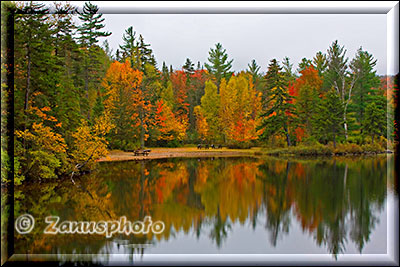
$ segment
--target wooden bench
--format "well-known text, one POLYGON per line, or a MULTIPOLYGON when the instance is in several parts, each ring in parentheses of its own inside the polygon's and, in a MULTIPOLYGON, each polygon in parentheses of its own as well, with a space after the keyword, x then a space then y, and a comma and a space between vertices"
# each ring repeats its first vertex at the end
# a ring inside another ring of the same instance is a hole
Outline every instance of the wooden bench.
POLYGON ((148 154, 152 151, 148 149, 144 150, 135 150, 134 152, 134 156, 138 156, 142 155, 144 156, 148 156, 148 154))

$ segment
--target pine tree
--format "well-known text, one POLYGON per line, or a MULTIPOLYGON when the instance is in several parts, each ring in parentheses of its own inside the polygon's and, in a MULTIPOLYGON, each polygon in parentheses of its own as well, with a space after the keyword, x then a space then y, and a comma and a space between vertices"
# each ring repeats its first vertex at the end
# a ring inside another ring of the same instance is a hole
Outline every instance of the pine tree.
POLYGON ((261 66, 259 66, 256 62, 254 58, 251 63, 248 64, 248 70, 247 70, 252 76, 252 81, 256 90, 260 92, 262 92, 262 77, 260 73, 259 73, 261 66))
POLYGON ((326 71, 328 64, 326 55, 320 51, 318 52, 317 52, 315 57, 313 59, 313 64, 315 68, 318 72, 319 76, 322 78, 325 71, 326 71))
POLYGON ((98 37, 106 37, 111 35, 111 33, 102 31, 100 30, 106 26, 103 23, 105 19, 102 18, 102 14, 97 14, 98 10, 99 10, 97 6, 92 4, 89 2, 85 2, 82 13, 80 13, 79 18, 83 23, 78 29, 79 36, 78 39, 83 46, 89 48, 98 43, 98 37))
POLYGON ((142 71, 146 74, 144 66, 147 64, 152 65, 155 69, 156 65, 156 61, 151 48, 149 48, 151 44, 146 44, 142 35, 140 33, 136 46, 136 60, 135 64, 136 68, 137 68, 142 71))
POLYGON ((363 128, 362 124, 364 120, 364 112, 366 107, 371 101, 373 97, 374 93, 374 89, 380 85, 380 79, 376 74, 376 70, 373 69, 376 65, 376 60, 374 60, 373 56, 366 51, 363 51, 361 47, 357 51, 356 57, 352 60, 350 64, 350 68, 352 71, 351 75, 356 77, 356 80, 354 86, 352 102, 351 106, 352 110, 356 112, 356 117, 357 121, 360 125, 361 130, 363 128))
POLYGON ((294 107, 292 103, 292 99, 288 92, 287 85, 283 74, 281 71, 282 69, 279 65, 276 59, 272 59, 265 77, 266 83, 267 94, 264 95, 262 102, 262 120, 261 125, 256 129, 263 129, 263 133, 260 137, 261 140, 267 140, 272 135, 278 133, 283 133, 286 137, 287 145, 291 147, 291 141, 289 128, 293 119, 294 107))
POLYGON ((134 57, 136 49, 136 45, 135 40, 136 36, 136 32, 134 31, 132 25, 125 30, 125 32, 122 37, 123 41, 123 45, 119 45, 120 51, 122 53, 121 60, 124 60, 128 58, 131 64, 131 67, 134 67, 134 57))
POLYGON ((253 79, 253 83, 258 77, 259 79, 259 71, 261 67, 257 64, 255 59, 253 59, 248 65, 248 72, 252 75, 253 79))
POLYGON ((103 43, 103 49, 108 57, 111 62, 114 59, 113 54, 113 50, 110 46, 108 40, 104 40, 103 43))
POLYGON ((185 64, 183 65, 183 69, 188 76, 192 75, 194 72, 194 65, 190 59, 188 58, 187 57, 185 64))
MULTIPOLYGON (((44 57, 49 57, 50 52, 48 44, 45 47, 45 42, 49 41, 51 34, 49 25, 45 22, 48 18, 48 8, 46 8, 44 4, 29 2, 18 8, 15 18, 15 41, 16 45, 15 47, 17 59, 15 63, 25 74, 26 79, 23 87, 21 84, 21 88, 25 87, 23 109, 19 109, 16 105, 17 110, 22 110, 26 111, 28 108, 30 96, 36 81, 40 80, 36 78, 41 74, 34 73, 41 70, 39 68, 34 68, 33 63, 34 61, 36 66, 40 66, 40 62, 45 63, 44 57), (47 48, 47 51, 44 51, 43 48, 47 48), (19 58, 24 61, 19 62, 19 58)), ((18 87, 18 80, 17 83, 17 88, 18 87)), ((45 68, 46 65, 42 66, 45 68)), ((19 69, 16 70, 18 73, 19 69)))
POLYGON ((373 102, 372 102, 366 106, 365 111, 365 117, 363 123, 363 129, 365 133, 371 135, 372 141, 373 144, 375 136, 386 135, 385 132, 387 128, 386 125, 387 125, 386 118, 385 110, 383 106, 385 100, 381 98, 381 101, 373 102))
POLYGON ((98 77, 94 77, 93 72, 96 72, 96 68, 98 63, 98 55, 96 54, 99 50, 95 47, 98 42, 98 37, 106 37, 112 34, 109 32, 102 31, 100 30, 106 26, 102 23, 106 19, 102 18, 102 14, 97 14, 98 10, 99 10, 97 6, 92 4, 89 2, 85 2, 82 13, 80 13, 79 18, 83 23, 78 27, 78 32, 80 35, 78 39, 83 49, 83 59, 84 89, 86 96, 86 102, 84 102, 84 112, 90 120, 93 106, 92 101, 90 101, 90 94, 100 94, 98 93, 100 83, 96 82, 92 83, 93 88, 90 88, 90 84, 97 80, 98 77), (88 92, 91 90, 95 92, 88 92))
POLYGON ((306 58, 302 58, 301 62, 300 62, 297 70, 299 73, 310 66, 312 63, 312 61, 306 58))
POLYGON ((314 124, 314 128, 318 137, 322 140, 332 140, 335 148, 336 148, 336 136, 340 133, 342 129, 344 108, 342 103, 339 97, 336 92, 332 88, 321 101, 317 108, 317 111, 313 119, 314 124))
POLYGON ((226 49, 224 49, 220 43, 215 44, 215 49, 210 48, 212 49, 209 51, 209 56, 208 58, 209 64, 205 62, 205 66, 209 73, 215 76, 217 84, 218 87, 220 83, 220 82, 222 78, 228 79, 231 77, 232 73, 230 70, 232 67, 233 58, 232 60, 228 60, 228 54, 226 53, 226 49))
POLYGON ((284 75, 287 82, 292 82, 296 79, 296 75, 294 74, 292 70, 293 66, 294 65, 290 63, 290 59, 287 57, 285 57, 282 62, 283 69, 284 71, 284 75))

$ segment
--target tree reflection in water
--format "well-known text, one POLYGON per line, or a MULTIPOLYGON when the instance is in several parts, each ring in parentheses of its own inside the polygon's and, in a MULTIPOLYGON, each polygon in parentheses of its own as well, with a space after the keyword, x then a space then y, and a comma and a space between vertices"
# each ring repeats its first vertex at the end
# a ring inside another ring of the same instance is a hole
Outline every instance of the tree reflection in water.
POLYGON ((387 161, 394 159, 384 157, 350 158, 299 160, 240 158, 192 159, 176 159, 130 162, 101 163, 96 172, 81 177, 75 187, 68 179, 24 186, 15 189, 15 214, 31 213, 38 221, 34 231, 28 235, 15 235, 16 253, 39 254, 57 254, 61 259, 65 259, 65 254, 93 254, 93 260, 108 261, 107 257, 99 257, 104 254, 115 253, 129 254, 133 261, 133 254, 144 254, 147 248, 132 248, 125 244, 156 244, 161 241, 169 242, 177 238, 177 233, 184 233, 198 239, 204 236, 208 238, 219 248, 224 246, 233 230, 232 225, 239 224, 248 228, 249 232, 254 231, 261 220, 265 226, 270 244, 275 247, 284 238, 290 235, 291 224, 297 223, 301 226, 303 233, 312 236, 318 246, 322 246, 334 256, 346 252, 346 244, 351 240, 361 254, 378 223, 386 199, 387 161), (50 215, 60 216, 61 220, 88 221, 112 220, 125 215, 129 221, 141 220, 147 215, 164 222, 166 227, 161 235, 115 235, 110 239, 97 235, 43 235, 44 218, 50 215))

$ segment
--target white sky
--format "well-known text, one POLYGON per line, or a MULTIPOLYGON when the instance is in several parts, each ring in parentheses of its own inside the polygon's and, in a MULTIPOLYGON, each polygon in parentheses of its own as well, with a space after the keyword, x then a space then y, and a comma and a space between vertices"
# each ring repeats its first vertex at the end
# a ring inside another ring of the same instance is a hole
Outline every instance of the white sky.
MULTIPOLYGON (((188 56, 196 65, 199 60, 202 65, 206 62, 210 48, 214 48, 216 42, 220 42, 227 51, 229 58, 233 60, 233 70, 238 71, 246 69, 249 62, 254 58, 261 67, 261 71, 265 72, 270 60, 274 58, 280 61, 287 55, 296 68, 303 57, 311 59, 319 51, 326 52, 331 43, 337 39, 340 45, 344 45, 347 50, 347 55, 351 61, 360 45, 377 59, 376 69, 379 75, 386 75, 387 39, 387 29, 386 14, 103 14, 106 26, 105 30, 112 32, 111 36, 107 37, 109 43, 114 52, 122 42, 122 35, 129 26, 133 26, 137 34, 142 34, 146 43, 150 44, 160 68, 164 60, 168 66, 172 64, 174 69, 180 69, 188 56)), ((93 1, 101 9, 104 3, 93 1)), ((83 2, 73 2, 74 5, 83 6, 83 2)), ((100 44, 106 38, 101 38, 100 44)))

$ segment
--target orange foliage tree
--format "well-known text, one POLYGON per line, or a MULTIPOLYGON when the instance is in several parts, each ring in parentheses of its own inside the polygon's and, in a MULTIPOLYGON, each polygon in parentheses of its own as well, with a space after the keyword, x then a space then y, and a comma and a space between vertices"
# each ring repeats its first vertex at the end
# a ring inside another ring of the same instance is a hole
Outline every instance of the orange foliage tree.
POLYGON ((156 107, 155 122, 154 124, 156 128, 156 139, 160 141, 170 141, 175 140, 182 141, 185 136, 185 132, 187 125, 178 120, 173 113, 168 105, 161 99, 156 103, 156 107))
MULTIPOLYGON (((140 127, 141 123, 139 113, 142 109, 149 108, 145 103, 142 91, 139 89, 143 78, 143 73, 137 70, 131 68, 129 61, 122 63, 115 61, 110 65, 102 84, 105 90, 104 101, 104 106, 105 110, 110 116, 111 121, 115 126, 114 130, 111 134, 112 143, 110 144, 114 147, 124 149, 131 149, 136 146, 138 146, 140 135, 140 127)), ((147 117, 143 117, 143 121, 147 119, 147 117)))
POLYGON ((289 94, 294 97, 292 103, 295 104, 296 109, 296 113, 301 123, 296 127, 295 132, 297 141, 301 142, 303 138, 311 135, 312 131, 312 122, 311 120, 313 115, 316 111, 317 105, 319 98, 322 94, 321 88, 323 82, 317 70, 311 65, 300 72, 301 76, 294 81, 293 84, 289 85, 289 94))

